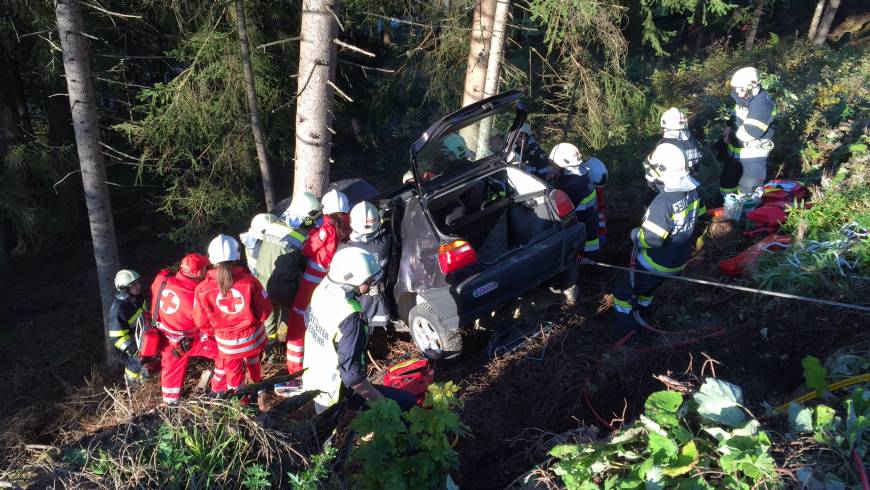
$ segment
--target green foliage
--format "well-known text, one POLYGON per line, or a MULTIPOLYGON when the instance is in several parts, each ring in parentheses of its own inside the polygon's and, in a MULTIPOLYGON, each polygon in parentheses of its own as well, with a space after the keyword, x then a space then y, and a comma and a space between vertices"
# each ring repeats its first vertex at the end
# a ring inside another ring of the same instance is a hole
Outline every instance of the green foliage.
POLYGON ((708 489, 718 487, 747 489, 763 485, 772 488, 781 486, 776 473, 776 465, 769 453, 771 442, 766 433, 759 429, 759 424, 754 418, 747 421, 741 405, 742 397, 740 387, 708 377, 700 390, 693 397, 695 403, 685 401, 680 393, 664 391, 654 393, 647 398, 644 413, 639 420, 616 432, 607 440, 584 445, 566 444, 555 446, 549 454, 557 460, 550 468, 570 490, 663 488, 708 489), (741 410, 739 418, 730 410, 741 410))
POLYGON ((688 15, 693 24, 708 25, 708 16, 723 17, 733 10, 737 5, 721 0, 640 0, 640 14, 642 18, 642 42, 653 49, 657 56, 667 56, 668 54, 663 45, 672 39, 677 31, 667 31, 662 29, 656 24, 655 17, 659 16, 688 15))
MULTIPOLYGON (((176 220, 177 225, 169 237, 176 241, 196 242, 216 228, 226 226, 250 215, 261 194, 258 188, 258 166, 255 159, 246 103, 237 35, 221 8, 216 7, 190 35, 181 41, 177 48, 167 54, 185 66, 184 70, 171 81, 141 90, 134 113, 141 116, 132 122, 118 124, 114 128, 127 136, 140 149, 143 174, 156 176, 167 190, 159 198, 160 210, 176 220)), ((273 144, 278 121, 269 115, 278 105, 287 82, 280 81, 270 58, 255 52, 252 56, 258 99, 265 126, 273 131, 267 138, 273 144)), ((254 45, 258 33, 251 27, 249 34, 254 45)), ((273 145, 273 156, 287 153, 273 145)), ((285 131, 282 140, 287 140, 285 131)))
POLYGON ((352 429, 363 436, 360 445, 352 452, 352 459, 361 463, 362 471, 355 478, 360 488, 371 489, 389 488, 396 489, 427 488, 444 488, 449 472, 458 468, 458 455, 451 445, 451 437, 465 434, 467 430, 455 410, 462 405, 456 397, 459 388, 451 382, 429 386, 423 408, 416 406, 404 414, 393 400, 383 399, 371 404, 370 409, 359 414, 351 425, 352 429))
POLYGON ((331 445, 327 445, 321 452, 311 457, 309 468, 299 473, 288 473, 288 478, 293 490, 306 490, 316 488, 328 478, 331 467, 338 453, 337 449, 331 445))
POLYGON ((827 375, 827 371, 822 365, 818 358, 811 356, 807 356, 802 360, 803 372, 807 386, 816 390, 817 394, 821 396, 828 391, 829 386, 826 380, 827 375))

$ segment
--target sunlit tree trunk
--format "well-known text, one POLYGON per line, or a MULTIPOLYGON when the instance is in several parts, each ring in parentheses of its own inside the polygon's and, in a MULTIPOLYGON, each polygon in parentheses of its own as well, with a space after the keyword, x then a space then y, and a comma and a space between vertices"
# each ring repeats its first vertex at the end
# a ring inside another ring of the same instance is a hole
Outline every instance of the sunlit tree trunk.
MULTIPOLYGON (((81 34, 85 29, 78 0, 57 0, 55 13, 60 44, 63 51, 63 61, 66 83, 83 183, 85 200, 88 212, 103 314, 104 328, 112 300, 114 285, 113 276, 120 267, 118 250, 104 163, 99 142, 100 138, 96 100, 89 57, 87 38, 81 34)), ((104 335, 107 364, 115 363, 118 359, 117 353, 108 337, 104 335)))
POLYGON ((479 0, 474 8, 473 20, 464 88, 462 105, 465 106, 482 99, 484 94, 494 18, 498 0, 479 0))
POLYGON ((276 201, 274 192, 274 188, 268 156, 263 126, 259 111, 254 75, 252 70, 243 0, 236 0, 236 21, 242 61, 243 73, 248 106, 253 136, 263 184, 264 195, 267 210, 271 210, 276 201))
POLYGON ((818 30, 818 26, 822 16, 825 6, 826 0, 818 0, 811 23, 808 33, 808 38, 810 41, 814 41, 816 37, 818 30))
POLYGON ((818 30, 813 41, 814 45, 821 45, 825 43, 833 21, 836 15, 841 0, 831 0, 824 12, 819 24, 818 30))
MULTIPOLYGON (((496 95, 499 91, 500 72, 503 56, 506 32, 507 19, 510 7, 510 0, 497 0, 497 5, 495 13, 484 88, 484 98, 496 95)), ((488 149, 492 123, 491 118, 481 121, 477 143, 478 155, 482 155, 482 151, 488 149)))
POLYGON ((329 170, 331 151, 333 112, 334 106, 333 89, 330 84, 334 78, 336 62, 336 46, 334 42, 339 28, 330 11, 337 12, 338 1, 330 0, 304 0, 302 13, 297 105, 296 109, 294 195, 308 190, 318 196, 325 192, 329 182, 329 170))

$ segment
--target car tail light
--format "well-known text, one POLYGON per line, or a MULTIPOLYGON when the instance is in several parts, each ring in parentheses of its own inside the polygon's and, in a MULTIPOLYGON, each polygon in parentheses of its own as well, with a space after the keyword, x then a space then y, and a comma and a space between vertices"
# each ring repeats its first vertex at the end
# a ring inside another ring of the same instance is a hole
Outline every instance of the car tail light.
POLYGON ((445 274, 457 271, 478 262, 476 253, 473 247, 467 242, 463 240, 455 240, 455 241, 445 244, 439 246, 439 253, 438 258, 441 271, 445 274))
POLYGON ((553 203, 560 218, 564 218, 570 215, 575 209, 574 205, 566 193, 560 190, 553 190, 550 194, 550 198, 553 203))

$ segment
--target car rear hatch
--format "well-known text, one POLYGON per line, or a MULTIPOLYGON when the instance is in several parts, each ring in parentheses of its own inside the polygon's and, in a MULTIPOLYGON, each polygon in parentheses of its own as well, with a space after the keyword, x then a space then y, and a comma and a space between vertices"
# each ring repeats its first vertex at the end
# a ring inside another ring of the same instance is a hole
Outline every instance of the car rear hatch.
POLYGON ((528 111, 526 107, 520 100, 522 94, 518 91, 511 91, 491 97, 465 107, 443 118, 430 126, 411 146, 412 169, 420 198, 424 203, 440 191, 449 189, 492 171, 493 167, 505 164, 516 143, 520 127, 525 121, 528 111))

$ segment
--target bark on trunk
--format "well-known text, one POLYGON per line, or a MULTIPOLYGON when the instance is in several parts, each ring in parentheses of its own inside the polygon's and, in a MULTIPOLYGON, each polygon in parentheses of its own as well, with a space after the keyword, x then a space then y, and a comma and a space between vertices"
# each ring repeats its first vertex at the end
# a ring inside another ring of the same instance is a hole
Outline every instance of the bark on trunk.
POLYGON ((753 49, 761 16, 763 15, 764 5, 764 0, 756 0, 756 8, 753 15, 752 23, 745 42, 745 51, 749 52, 753 49))
MULTIPOLYGON (((99 144, 98 114, 89 58, 87 39, 79 33, 84 32, 84 24, 78 0, 56 0, 57 28, 62 49, 65 75, 76 140, 77 150, 81 168, 85 199, 88 212, 103 314, 104 331, 114 291, 113 275, 119 268, 119 256, 104 163, 99 144)), ((107 363, 117 363, 118 355, 108 337, 103 333, 107 363)))
POLYGON ((497 0, 479 0, 474 8, 473 21, 470 42, 469 52, 463 96, 463 107, 482 99, 484 93, 494 18, 497 4, 497 0))
POLYGON ((294 194, 307 191, 319 196, 323 194, 328 186, 331 149, 334 100, 333 89, 328 82, 334 81, 336 61, 336 46, 334 42, 339 27, 329 11, 338 12, 338 2, 334 0, 304 0, 302 16, 295 133, 295 153, 294 194))
MULTIPOLYGON (((484 98, 496 95, 499 91, 500 70, 502 62, 506 32, 507 19, 510 7, 510 0, 498 0, 494 18, 484 89, 484 98)), ((481 121, 477 143, 478 155, 483 155, 483 151, 489 148, 489 142, 493 119, 488 118, 481 121)))
POLYGON ((242 63, 244 80, 252 131, 263 184, 264 195, 267 210, 271 210, 276 202, 273 183, 262 121, 260 117, 254 76, 252 70, 248 38, 243 0, 236 0, 236 18, 242 63))
POLYGON ((826 0, 818 0, 811 23, 808 33, 808 38, 810 41, 814 41, 816 37, 818 30, 818 26, 822 16, 823 11, 825 6, 826 0))
POLYGON ((831 0, 826 9, 819 24, 817 33, 813 42, 816 45, 820 45, 824 44, 826 40, 841 1, 842 0, 831 0))

